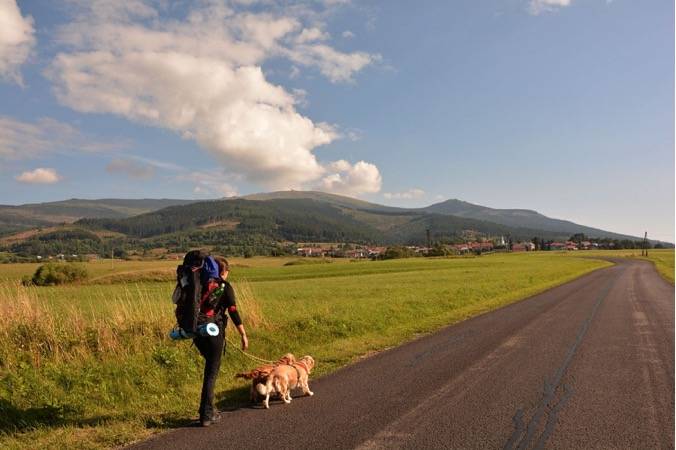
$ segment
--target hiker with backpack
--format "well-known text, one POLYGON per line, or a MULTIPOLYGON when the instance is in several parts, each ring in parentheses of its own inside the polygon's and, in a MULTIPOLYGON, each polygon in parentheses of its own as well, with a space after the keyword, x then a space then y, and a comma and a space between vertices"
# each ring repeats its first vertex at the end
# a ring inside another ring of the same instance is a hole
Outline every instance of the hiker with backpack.
POLYGON ((214 406, 214 388, 225 346, 225 328, 229 316, 241 337, 242 350, 248 349, 248 339, 236 306, 234 290, 227 280, 229 273, 229 264, 225 258, 211 256, 199 251, 191 251, 186 254, 183 264, 178 266, 177 271, 178 284, 174 296, 179 330, 183 337, 192 337, 195 345, 205 360, 204 374, 199 413, 200 425, 206 427, 219 420, 220 415, 214 406), (218 328, 214 336, 214 323, 218 328))

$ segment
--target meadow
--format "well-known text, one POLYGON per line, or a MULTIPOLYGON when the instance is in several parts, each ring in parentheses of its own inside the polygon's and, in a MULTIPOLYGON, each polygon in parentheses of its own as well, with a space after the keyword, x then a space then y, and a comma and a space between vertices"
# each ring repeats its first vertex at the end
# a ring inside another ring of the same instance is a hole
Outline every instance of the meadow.
MULTIPOLYGON (((583 252, 582 255, 594 256, 623 257, 642 259, 652 262, 657 270, 663 278, 673 284, 675 279, 675 254, 673 249, 650 249, 647 257, 641 255, 641 249, 626 249, 624 250, 596 250, 583 252)), ((570 254, 575 255, 575 253, 570 254)))
MULTIPOLYGON (((18 280, 35 270, 34 264, 0 265, 0 311, 5 319, 0 326, 0 448, 105 448, 123 445, 166 429, 189 424, 196 415, 201 384, 202 361, 190 342, 171 342, 167 336, 174 323, 171 295, 176 261, 139 262, 101 261, 86 264, 91 278, 84 284, 49 287, 23 287, 18 280)), ((539 252, 458 258, 418 258, 383 261, 336 260, 329 264, 297 263, 295 258, 254 258, 233 260, 232 281, 249 335, 251 353, 270 360, 290 351, 298 355, 311 354, 318 362, 316 376, 324 375, 359 358, 553 287, 611 263, 568 254, 539 252)), ((248 404, 248 385, 232 376, 237 372, 257 365, 229 344, 216 389, 219 408, 236 408, 248 404)), ((236 332, 228 331, 228 339, 237 345, 236 332)))

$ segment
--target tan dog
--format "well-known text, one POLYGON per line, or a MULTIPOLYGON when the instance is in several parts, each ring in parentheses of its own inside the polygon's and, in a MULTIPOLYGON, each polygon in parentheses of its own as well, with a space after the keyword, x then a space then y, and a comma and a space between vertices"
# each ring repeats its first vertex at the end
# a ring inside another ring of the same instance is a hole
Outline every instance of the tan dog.
POLYGON ((258 402, 260 389, 256 387, 259 385, 264 387, 269 375, 274 369, 276 367, 280 365, 288 365, 296 362, 295 356, 291 353, 287 353, 274 363, 259 366, 249 372, 244 372, 236 374, 235 377, 238 378, 251 379, 252 383, 250 393, 251 402, 258 402))
POLYGON ((265 385, 257 384, 257 390, 260 395, 265 395, 264 405, 266 409, 269 408, 269 399, 271 394, 275 393, 279 394, 283 401, 287 404, 291 402, 291 390, 297 387, 301 388, 304 394, 311 396, 315 394, 310 390, 308 382, 310 373, 315 365, 314 359, 310 356, 305 356, 293 363, 288 365, 280 365, 274 368, 268 377, 265 385))

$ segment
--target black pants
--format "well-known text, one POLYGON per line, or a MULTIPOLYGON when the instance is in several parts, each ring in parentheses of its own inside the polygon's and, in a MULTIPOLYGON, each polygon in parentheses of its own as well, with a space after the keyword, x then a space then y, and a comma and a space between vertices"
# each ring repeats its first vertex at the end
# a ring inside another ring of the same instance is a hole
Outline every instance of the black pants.
POLYGON ((225 333, 225 328, 218 326, 222 330, 217 337, 208 336, 204 337, 201 336, 194 339, 195 345, 205 360, 204 374, 199 413, 201 419, 210 419, 214 412, 214 391, 216 379, 218 374, 225 343, 224 337, 225 333))

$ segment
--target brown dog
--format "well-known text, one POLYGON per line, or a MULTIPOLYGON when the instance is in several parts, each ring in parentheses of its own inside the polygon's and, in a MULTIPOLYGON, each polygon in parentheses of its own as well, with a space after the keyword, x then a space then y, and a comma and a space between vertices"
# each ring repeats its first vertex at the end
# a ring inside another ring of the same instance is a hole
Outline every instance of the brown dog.
POLYGON ((301 388, 305 394, 311 396, 315 394, 310 390, 308 382, 310 373, 315 365, 314 359, 310 356, 305 356, 298 360, 294 363, 287 365, 282 364, 275 367, 269 375, 265 385, 257 384, 257 390, 260 395, 265 395, 264 405, 266 409, 269 408, 269 399, 271 394, 275 393, 279 394, 283 401, 287 404, 291 402, 291 390, 297 387, 301 388))
POLYGON ((259 366, 249 372, 238 373, 235 377, 238 378, 251 379, 252 383, 250 393, 251 402, 256 403, 259 399, 259 395, 266 395, 264 394, 260 394, 261 389, 256 387, 259 385, 264 387, 270 374, 277 366, 284 365, 289 365, 296 362, 295 356, 291 353, 287 353, 274 363, 259 366))

